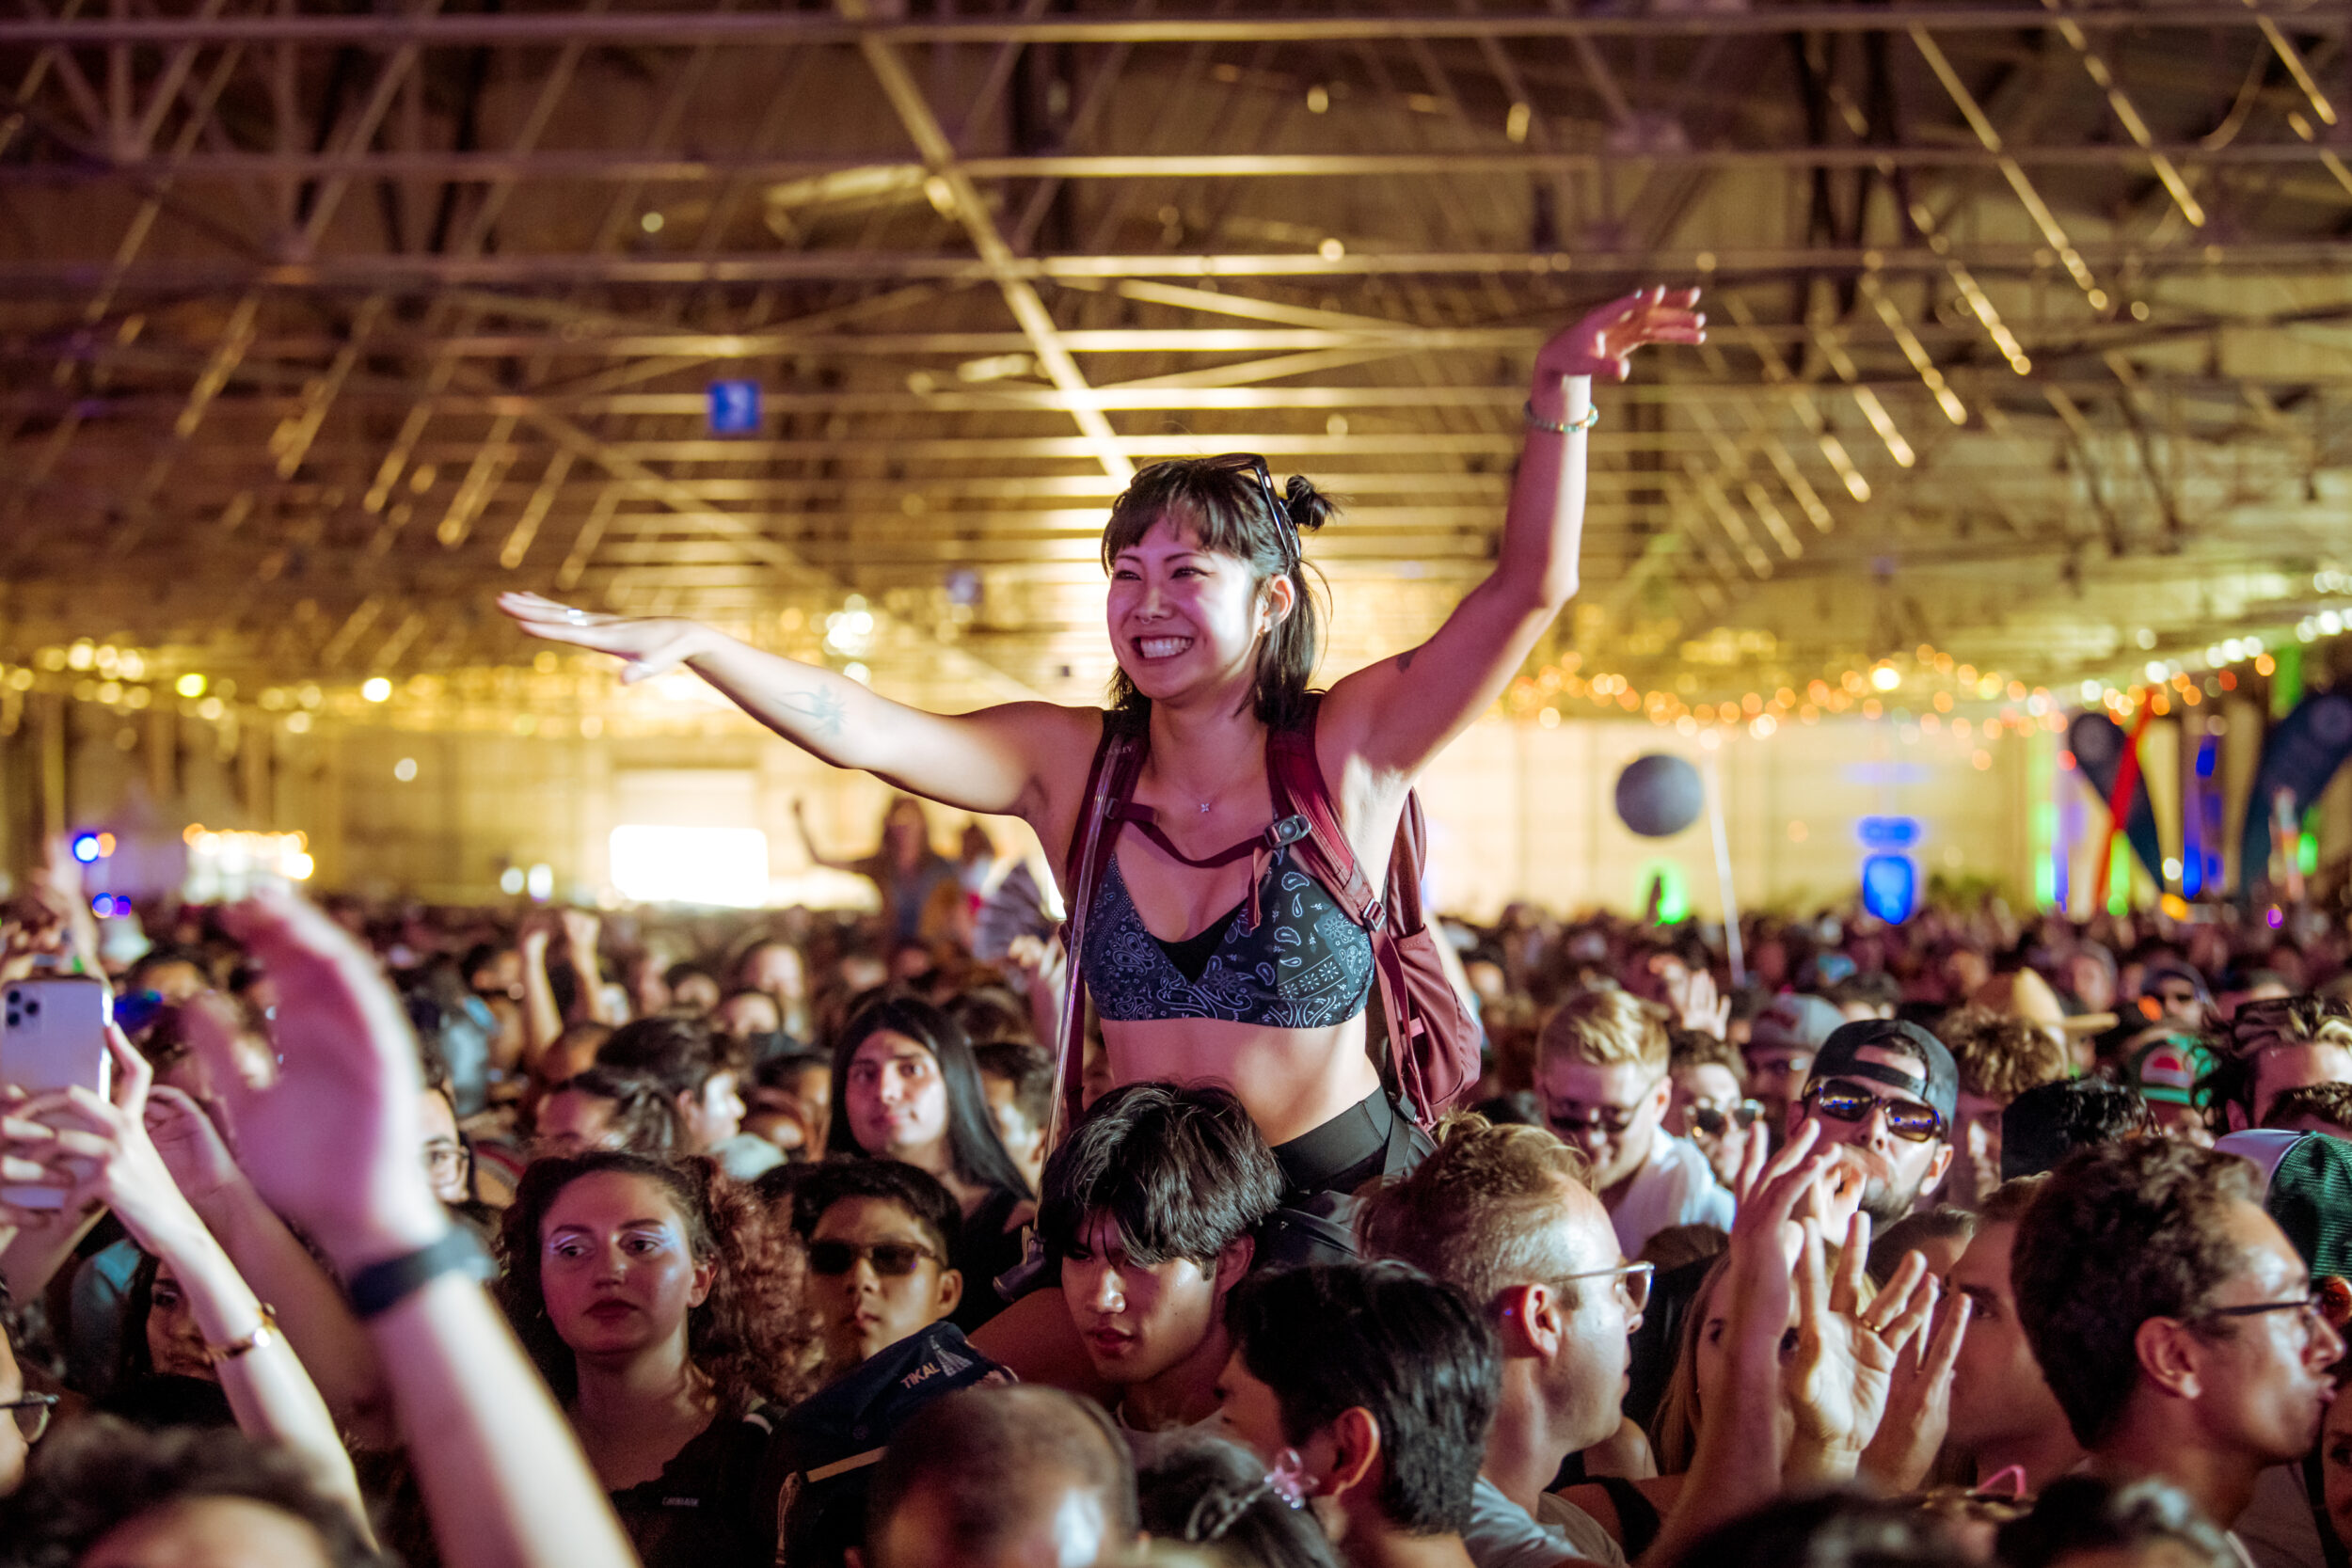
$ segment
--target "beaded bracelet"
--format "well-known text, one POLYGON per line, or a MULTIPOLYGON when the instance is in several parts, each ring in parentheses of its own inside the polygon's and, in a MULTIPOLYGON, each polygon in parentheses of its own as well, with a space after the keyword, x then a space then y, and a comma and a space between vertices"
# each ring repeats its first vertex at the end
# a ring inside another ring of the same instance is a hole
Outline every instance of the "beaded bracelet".
POLYGON ((1523 404, 1525 422, 1529 429, 1565 436, 1573 433, 1588 432, 1597 425, 1599 413, 1597 405, 1590 406, 1581 419, 1565 422, 1556 422, 1544 420, 1534 412, 1531 400, 1523 404))
POLYGON ((262 1303, 259 1307, 261 1323, 251 1333, 226 1345, 205 1344, 204 1349, 205 1359, 215 1367, 239 1358, 265 1345, 278 1332, 274 1308, 262 1303))

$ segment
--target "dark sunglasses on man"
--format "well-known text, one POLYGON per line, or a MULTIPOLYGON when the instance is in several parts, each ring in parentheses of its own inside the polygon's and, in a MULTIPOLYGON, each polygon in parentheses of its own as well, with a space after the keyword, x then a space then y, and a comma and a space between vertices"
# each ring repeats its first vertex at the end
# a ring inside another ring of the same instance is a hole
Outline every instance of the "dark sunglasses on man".
POLYGON ((1804 1103, 1816 1114, 1842 1122, 1854 1123, 1866 1122, 1874 1111, 1883 1111, 1888 1131, 1897 1137, 1918 1144, 1943 1135, 1944 1119, 1933 1108, 1917 1101, 1883 1097, 1842 1080, 1810 1085, 1804 1095, 1804 1103))
POLYGON ((1753 1126, 1765 1113, 1760 1101, 1745 1099, 1727 1108, 1701 1105, 1691 1106, 1686 1114, 1693 1131, 1711 1138, 1722 1136, 1733 1125, 1744 1131, 1753 1126))
POLYGON ((914 1273, 923 1259, 940 1260, 937 1254, 928 1247, 913 1243, 895 1242, 863 1244, 834 1240, 818 1240, 807 1243, 806 1254, 809 1270, 819 1276, 835 1277, 849 1274, 861 1259, 870 1262, 876 1275, 886 1278, 903 1277, 914 1273))

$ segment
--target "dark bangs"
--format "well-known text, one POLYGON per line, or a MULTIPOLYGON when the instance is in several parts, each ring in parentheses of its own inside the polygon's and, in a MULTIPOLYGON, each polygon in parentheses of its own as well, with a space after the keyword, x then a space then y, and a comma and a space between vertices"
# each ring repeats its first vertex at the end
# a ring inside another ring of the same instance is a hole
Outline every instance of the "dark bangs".
MULTIPOLYGON (((1300 554, 1301 537, 1336 515, 1338 506, 1303 476, 1293 475, 1279 492, 1280 515, 1271 515, 1253 467, 1208 458, 1166 461, 1141 469, 1115 503, 1103 536, 1100 558, 1107 575, 1120 551, 1133 547, 1164 517, 1189 528, 1201 549, 1245 562, 1254 587, 1286 575, 1294 584, 1295 610, 1266 634, 1259 648, 1251 700, 1256 717, 1270 728, 1304 728, 1311 710, 1308 684, 1320 655, 1320 610, 1300 554)), ((1114 672, 1107 695, 1115 711, 1142 712, 1150 705, 1121 668, 1114 672)))

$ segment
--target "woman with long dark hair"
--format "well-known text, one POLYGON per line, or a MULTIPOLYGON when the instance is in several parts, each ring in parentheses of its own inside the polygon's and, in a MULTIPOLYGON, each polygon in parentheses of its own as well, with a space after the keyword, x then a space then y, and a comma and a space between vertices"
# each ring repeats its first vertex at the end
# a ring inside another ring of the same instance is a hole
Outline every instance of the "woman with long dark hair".
MULTIPOLYGON (((1380 887, 1411 783, 1437 753, 1498 697, 1577 587, 1593 376, 1624 377, 1642 344, 1700 341, 1695 291, 1647 290, 1607 305, 1540 350, 1525 414, 1528 432, 1493 569, 1424 644, 1346 675, 1319 699, 1308 689, 1320 644, 1301 541, 1334 515, 1333 503, 1300 475, 1278 490, 1263 457, 1243 453, 1162 463, 1142 470, 1114 505, 1103 540, 1109 636, 1119 666, 1113 702, 1148 734, 1148 753, 1133 796, 1165 829, 1122 836, 1088 916, 1087 950, 1073 957, 1102 1016, 1112 1080, 1219 1081, 1232 1086, 1302 1192, 1344 1188, 1378 1164, 1395 1117, 1366 1047, 1365 1007, 1375 967, 1369 940, 1327 893, 1279 861, 1224 852, 1265 836, 1274 816, 1266 753, 1270 730, 1311 730, 1314 755, 1363 876, 1380 887), (1279 901, 1284 919, 1254 918, 1279 901)), ((898 705, 832 671, 766 654, 693 622, 593 614, 524 594, 499 602, 529 633, 620 657, 630 683, 685 665, 776 732, 835 766, 870 770, 914 793, 965 811, 1021 816, 1057 858, 1068 854, 1086 815, 1089 763, 1109 721, 1101 709, 1020 702, 951 718, 898 705)))
POLYGON ((519 1338, 558 1398, 646 1568, 766 1568, 774 1556, 776 1498, 755 1484, 771 1429, 769 1409, 787 1405, 804 1392, 810 1337, 800 1304, 798 1254, 763 1206, 702 1156, 671 1164, 618 1150, 533 1162, 504 1218, 501 1299, 519 1338))
POLYGON ((832 1122, 827 1146, 833 1152, 902 1161, 936 1178, 956 1198, 963 1215, 950 1260, 967 1283, 953 1321, 970 1332, 1005 1305, 989 1283, 1022 1259, 1021 1227, 1031 1214, 1034 1196, 997 1132, 974 1053, 961 1028, 940 1009, 914 996, 884 996, 866 1005, 845 1026, 834 1049, 832 1122))

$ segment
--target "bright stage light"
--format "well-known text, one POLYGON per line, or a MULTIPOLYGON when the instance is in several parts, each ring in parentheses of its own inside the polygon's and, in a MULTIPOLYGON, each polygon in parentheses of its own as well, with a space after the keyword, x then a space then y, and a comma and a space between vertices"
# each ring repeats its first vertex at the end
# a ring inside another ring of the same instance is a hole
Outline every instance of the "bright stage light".
POLYGON ((613 829, 610 842, 611 879, 615 887, 630 900, 743 908, 764 906, 769 893, 769 848, 765 833, 756 829, 626 825, 613 829))

